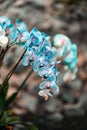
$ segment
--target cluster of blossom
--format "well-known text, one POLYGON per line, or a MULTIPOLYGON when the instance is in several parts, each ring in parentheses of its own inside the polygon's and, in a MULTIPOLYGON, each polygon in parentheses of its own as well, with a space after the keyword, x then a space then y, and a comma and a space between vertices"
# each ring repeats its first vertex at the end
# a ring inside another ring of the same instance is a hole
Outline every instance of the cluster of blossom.
POLYGON ((43 33, 41 33, 41 32, 36 29, 38 28, 33 28, 29 34, 29 37, 27 41, 24 46, 25 46, 26 50, 26 52, 23 58, 22 62, 24 66, 31 65, 33 65, 33 70, 38 73, 38 76, 42 77, 42 82, 39 87, 41 90, 39 91, 39 95, 43 96, 44 97, 46 98, 44 99, 48 99, 49 96, 52 96, 58 93, 59 89, 57 85, 58 81, 58 77, 57 64, 60 62, 56 60, 56 58, 57 50, 53 47, 52 47, 50 42, 48 36, 47 36, 43 33))
POLYGON ((78 61, 77 56, 77 46, 74 42, 73 44, 72 41, 66 36, 62 34, 56 34, 54 37, 54 46, 56 46, 58 51, 58 57, 62 57, 63 61, 65 65, 65 70, 67 70, 67 71, 64 76, 64 78, 63 76, 64 81, 71 80, 75 79, 76 75, 76 74, 78 70, 77 66, 76 66, 78 61))
POLYGON ((15 24, 13 23, 12 23, 11 19, 5 16, 0 16, 0 47, 1 45, 4 49, 7 45, 10 46, 12 44, 18 43, 19 45, 21 41, 21 45, 23 41, 24 44, 29 35, 29 31, 28 33, 26 25, 24 22, 22 22, 18 19, 15 20, 15 24))
POLYGON ((33 67, 33 71, 37 72, 39 77, 43 78, 42 79, 42 81, 39 87, 40 88, 39 95, 43 96, 46 100, 50 96, 56 95, 59 91, 58 82, 58 75, 57 64, 61 62, 56 59, 59 57, 63 57, 63 60, 66 65, 67 65, 69 70, 74 70, 75 73, 76 71, 75 67, 77 63, 77 48, 75 44, 71 44, 71 43, 70 39, 66 37, 67 36, 61 34, 55 35, 54 40, 54 45, 57 46, 57 50, 54 46, 53 48, 49 40, 49 38, 45 33, 41 32, 36 28, 33 28, 30 32, 28 31, 25 23, 24 22, 20 22, 20 20, 16 19, 15 22, 15 24, 12 23, 10 19, 4 16, 1 16, 0 19, 0 47, 5 48, 8 46, 16 44, 19 46, 23 46, 26 50, 22 60, 22 64, 25 66, 32 65, 33 67))

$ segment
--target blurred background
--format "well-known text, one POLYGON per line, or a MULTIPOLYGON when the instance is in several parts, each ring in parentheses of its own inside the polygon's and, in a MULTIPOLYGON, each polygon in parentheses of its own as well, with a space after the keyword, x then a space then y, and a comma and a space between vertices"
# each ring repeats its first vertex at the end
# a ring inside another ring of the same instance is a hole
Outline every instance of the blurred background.
MULTIPOLYGON (((13 109, 13 113, 20 116, 21 120, 25 121, 32 121, 39 129, 40 130, 62 130, 66 129, 77 130, 82 130, 87 129, 87 1, 85 0, 0 0, 0 15, 4 15, 13 19, 18 18, 26 23, 29 31, 34 27, 36 27, 41 31, 43 31, 52 37, 56 34, 58 33, 62 33, 70 37, 70 38, 73 42, 77 44, 78 48, 78 66, 79 70, 76 79, 67 84, 63 82, 62 77, 64 73, 61 68, 60 71, 60 75, 61 75, 59 79, 60 81, 60 93, 55 97, 51 98, 46 101, 38 95, 39 87, 38 89, 39 82, 40 84, 41 79, 38 78, 36 73, 32 74, 32 75, 29 79, 25 85, 24 89, 21 91, 17 98, 11 106, 13 109)), ((5 57, 4 62, 4 64, 1 70, 1 72, 3 75, 2 79, 16 62, 21 53, 22 48, 18 49, 20 48, 13 47, 13 49, 9 50, 9 51, 5 57)), ((10 81, 10 89, 8 95, 8 96, 15 92, 18 87, 21 83, 25 77, 29 68, 30 67, 24 67, 20 64, 16 70, 10 81)), ((18 126, 13 129, 16 130, 23 130, 22 126, 18 126)), ((2 80, 1 77, 0 80, 2 80)))

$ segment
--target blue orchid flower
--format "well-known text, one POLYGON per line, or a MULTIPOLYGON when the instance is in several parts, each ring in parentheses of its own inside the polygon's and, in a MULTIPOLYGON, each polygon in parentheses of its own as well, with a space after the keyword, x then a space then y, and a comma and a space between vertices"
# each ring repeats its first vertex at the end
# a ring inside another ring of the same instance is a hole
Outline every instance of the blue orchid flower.
POLYGON ((26 29, 26 31, 21 33, 20 34, 17 39, 17 42, 19 46, 25 46, 25 45, 28 41, 29 37, 29 33, 26 29))
POLYGON ((17 29, 13 29, 11 33, 9 34, 9 38, 11 42, 10 44, 14 44, 17 40, 20 35, 20 33, 17 29))
POLYGON ((40 68, 45 66, 49 66, 50 64, 49 60, 44 57, 46 56, 42 55, 39 55, 35 62, 34 61, 33 69, 35 72, 39 71, 40 68))
MULTIPOLYGON (((49 68, 48 73, 46 73, 43 75, 43 79, 46 79, 50 81, 56 81, 56 76, 54 72, 49 72, 50 70, 49 68)), ((41 69, 40 71, 42 70, 43 71, 42 69, 46 69, 44 68, 46 67, 42 68, 41 69)), ((39 75, 41 75, 41 74, 39 71, 39 75)))
POLYGON ((27 41, 29 38, 29 32, 27 30, 23 32, 20 32, 19 29, 14 29, 9 36, 10 40, 11 40, 11 44, 15 44, 16 43, 20 46, 24 46, 27 41))
POLYGON ((42 76, 42 80, 43 79, 51 81, 54 81, 58 83, 58 71, 56 66, 48 66, 50 67, 44 66, 46 67, 41 67, 38 72, 38 74, 41 78, 42 76))
POLYGON ((43 96, 46 100, 50 97, 49 96, 51 97, 57 94, 58 94, 59 90, 59 88, 55 82, 53 81, 54 82, 47 81, 43 81, 39 86, 40 90, 41 89, 38 94, 41 96, 43 96))
POLYGON ((36 50, 33 48, 28 48, 28 49, 23 57, 22 62, 22 63, 24 66, 33 65, 34 61, 36 60, 38 56, 36 50))
POLYGON ((39 46, 38 49, 39 54, 40 53, 42 53, 43 49, 47 47, 50 47, 51 49, 51 44, 49 40, 45 39, 44 40, 39 46))
POLYGON ((43 47, 42 50, 41 50, 43 55, 44 55, 47 60, 48 58, 50 62, 53 58, 54 58, 56 53, 56 49, 53 47, 45 46, 47 47, 43 47))
POLYGON ((57 84, 53 81, 51 82, 48 80, 41 82, 41 84, 39 86, 40 89, 44 89, 49 88, 56 90, 58 88, 57 84))
POLYGON ((18 19, 16 19, 15 24, 16 22, 16 27, 22 34, 22 32, 26 32, 27 28, 26 24, 18 19))
POLYGON ((5 31, 11 24, 11 19, 5 16, 0 16, 0 24, 5 31))
POLYGON ((57 34, 55 35, 53 41, 54 39, 54 43, 53 43, 56 48, 57 46, 58 52, 58 56, 60 57, 65 56, 68 51, 71 50, 72 42, 71 41, 66 35, 62 34, 57 34))
POLYGON ((26 49, 28 46, 33 47, 33 46, 37 46, 41 43, 43 42, 44 37, 40 31, 39 32, 37 28, 33 28, 30 32, 29 40, 28 40, 27 44, 25 44, 26 49))
POLYGON ((24 22, 22 22, 19 19, 16 19, 16 21, 15 21, 15 26, 13 26, 13 29, 11 27, 12 27, 12 24, 8 27, 8 29, 12 30, 10 31, 9 38, 11 42, 10 44, 14 44, 17 43, 19 46, 24 46, 24 44, 26 43, 29 38, 29 33, 27 29, 26 24, 24 22), (11 26, 11 27, 10 26, 11 26), (10 28, 11 28, 11 29, 10 28))
POLYGON ((53 42, 54 46, 59 47, 67 45, 71 45, 72 42, 71 41, 66 35, 62 34, 56 34, 53 39, 54 43, 53 42))
POLYGON ((50 49, 51 48, 51 44, 49 40, 45 39, 38 47, 35 46, 36 49, 37 47, 38 54, 44 54, 45 53, 45 49, 48 50, 45 48, 49 48, 50 49))
POLYGON ((68 52, 67 53, 66 57, 64 59, 64 63, 67 64, 69 69, 72 69, 77 63, 78 62, 77 57, 77 48, 76 44, 72 44, 72 47, 70 51, 68 52))

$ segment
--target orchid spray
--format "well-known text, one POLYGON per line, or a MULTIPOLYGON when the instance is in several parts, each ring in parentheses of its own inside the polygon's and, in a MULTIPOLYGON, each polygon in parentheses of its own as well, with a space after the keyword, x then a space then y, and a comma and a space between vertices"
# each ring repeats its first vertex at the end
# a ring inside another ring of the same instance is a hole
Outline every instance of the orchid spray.
MULTIPOLYGON (((9 51, 9 47, 10 48, 16 45, 19 48, 21 45, 24 49, 24 50, 22 55, 17 62, 6 76, 4 79, 4 80, 0 86, 0 113, 1 118, 0 123, 4 122, 4 120, 2 120, 3 114, 2 115, 3 112, 9 104, 13 102, 16 97, 21 89, 23 88, 25 83, 32 73, 33 72, 37 72, 37 76, 39 76, 42 80, 42 81, 39 86, 40 90, 38 93, 41 96, 45 98, 46 101, 48 98, 58 94, 59 92, 59 88, 58 84, 59 82, 58 77, 59 73, 58 64, 62 63, 61 62, 61 60, 64 64, 64 68, 68 69, 64 76, 64 81, 75 79, 77 71, 78 70, 76 64, 77 66, 77 47, 75 43, 71 43, 73 42, 66 36, 62 34, 56 34, 53 39, 53 44, 51 44, 49 36, 47 35, 43 32, 41 32, 35 27, 29 32, 25 23, 17 19, 13 23, 11 19, 5 16, 0 16, 0 67, 2 67, 4 58, 6 54, 7 51, 9 51), (13 74, 20 62, 22 62, 22 65, 26 67, 27 66, 31 66, 29 69, 29 73, 28 74, 25 78, 24 80, 19 87, 17 92, 13 93, 11 96, 7 98, 7 94, 9 87, 9 80, 13 74), (30 68, 31 68, 33 69, 30 70, 30 68)), ((10 123, 15 124, 14 122, 10 122, 11 120, 4 123, 7 125, 10 123)), ((15 122, 17 123, 20 123, 18 119, 18 122, 15 122)))

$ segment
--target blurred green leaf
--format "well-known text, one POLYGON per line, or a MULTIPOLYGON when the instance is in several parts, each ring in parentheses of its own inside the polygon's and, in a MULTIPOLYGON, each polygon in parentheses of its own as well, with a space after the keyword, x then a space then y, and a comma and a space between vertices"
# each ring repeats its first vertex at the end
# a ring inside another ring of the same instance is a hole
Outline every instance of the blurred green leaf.
POLYGON ((6 100, 5 105, 6 106, 7 106, 14 101, 18 93, 16 92, 14 93, 6 100))
POLYGON ((1 113, 4 107, 5 103, 4 97, 1 95, 0 96, 0 113, 1 113))
POLYGON ((12 115, 12 108, 8 108, 6 111, 6 114, 7 116, 12 115))
POLYGON ((9 126, 10 124, 13 125, 20 124, 27 128, 27 130, 38 130, 38 128, 36 126, 29 122, 28 123, 22 122, 18 119, 17 118, 13 118, 13 119, 9 121, 9 126))
POLYGON ((2 86, 0 90, 0 114, 2 112, 5 105, 5 101, 8 90, 9 85, 7 81, 6 84, 2 84, 2 86), (5 86, 4 87, 4 85, 5 85, 5 86))
POLYGON ((20 119, 18 116, 14 116, 13 117, 11 115, 8 115, 12 113, 9 113, 9 111, 7 111, 7 114, 6 111, 3 112, 2 120, 0 120, 0 124, 7 126, 7 125, 16 125, 16 124, 20 124, 23 125, 24 127, 26 127, 27 130, 38 130, 38 128, 34 125, 32 123, 28 122, 26 124, 25 122, 21 122, 20 119), (9 113, 9 114, 8 113, 9 113))
POLYGON ((8 108, 8 109, 3 111, 0 117, 0 121, 3 123, 6 123, 7 120, 9 120, 12 114, 12 109, 8 108))
POLYGON ((4 112, 3 112, 0 118, 0 124, 3 124, 6 116, 4 112))
POLYGON ((11 125, 10 124, 12 125, 15 124, 20 124, 20 118, 18 116, 14 116, 12 117, 8 117, 7 120, 7 124, 11 125))
POLYGON ((21 124, 25 126, 28 130, 38 130, 38 128, 34 125, 30 123, 26 123, 22 122, 21 124))

